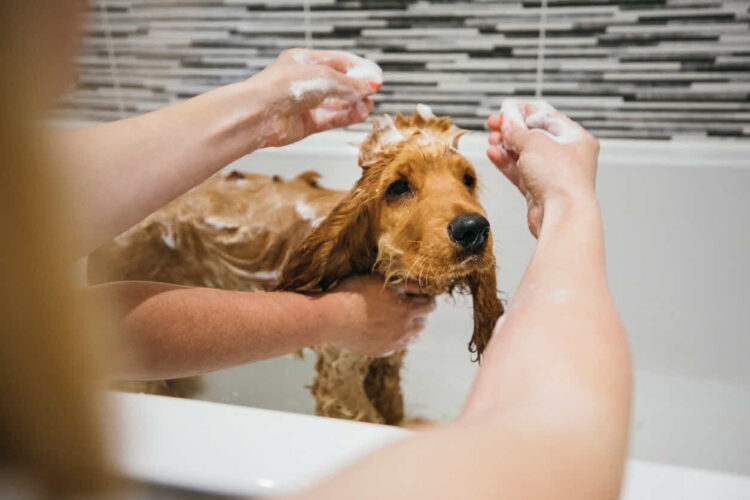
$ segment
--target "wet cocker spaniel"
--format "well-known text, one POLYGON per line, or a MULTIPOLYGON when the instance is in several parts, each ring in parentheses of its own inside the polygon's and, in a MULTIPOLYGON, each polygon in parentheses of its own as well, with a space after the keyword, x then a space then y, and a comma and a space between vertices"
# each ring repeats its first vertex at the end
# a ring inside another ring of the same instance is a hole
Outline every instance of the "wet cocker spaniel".
MULTIPOLYGON (((92 282, 137 279, 239 290, 285 290, 312 293, 325 291, 347 276, 378 272, 390 283, 415 281, 430 295, 467 291, 473 295, 474 327, 469 348, 479 359, 503 310, 496 288, 496 269, 489 224, 478 200, 476 174, 470 163, 455 149, 462 132, 446 117, 435 118, 430 111, 421 108, 413 115, 375 120, 371 133, 360 146, 361 177, 349 193, 320 188, 315 173, 307 172, 292 180, 236 172, 215 177, 176 200, 96 252, 89 258, 89 277, 92 282)), ((316 378, 311 388, 319 415, 396 425, 404 419, 400 372, 405 350, 380 358, 367 357, 328 345, 317 347, 316 378)), ((128 387, 149 392, 180 392, 180 382, 170 381, 128 387)))

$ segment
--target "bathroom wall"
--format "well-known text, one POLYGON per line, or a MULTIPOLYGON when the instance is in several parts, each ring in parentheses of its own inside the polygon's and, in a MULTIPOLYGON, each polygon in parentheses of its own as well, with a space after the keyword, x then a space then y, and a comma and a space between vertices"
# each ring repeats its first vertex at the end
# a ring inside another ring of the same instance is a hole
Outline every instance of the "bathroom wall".
POLYGON ((65 106, 68 116, 91 120, 110 120, 158 108, 220 85, 241 80, 264 68, 282 49, 299 46, 349 50, 376 60, 386 71, 386 84, 377 104, 380 112, 411 110, 416 102, 430 103, 438 114, 448 114, 465 128, 482 129, 485 118, 507 95, 543 95, 601 137, 662 139, 720 137, 750 139, 750 2, 746 0, 591 0, 421 1, 393 0, 92 0, 78 89, 65 106))

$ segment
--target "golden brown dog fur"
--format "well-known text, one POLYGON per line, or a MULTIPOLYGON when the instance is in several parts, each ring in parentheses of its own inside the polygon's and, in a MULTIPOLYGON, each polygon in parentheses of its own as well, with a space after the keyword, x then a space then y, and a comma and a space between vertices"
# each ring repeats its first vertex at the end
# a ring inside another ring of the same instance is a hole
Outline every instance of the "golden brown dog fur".
MULTIPOLYGON (((155 214, 92 256, 90 265, 92 280, 146 279, 241 290, 276 289, 311 293, 325 291, 348 276, 379 271, 391 284, 409 280, 418 282, 424 291, 434 295, 459 291, 472 292, 474 307, 474 329, 469 346, 480 357, 504 308, 497 296, 492 239, 479 255, 467 255, 448 237, 447 225, 459 215, 484 212, 477 198, 476 175, 470 163, 454 149, 462 132, 447 118, 424 118, 418 114, 376 121, 373 130, 360 147, 361 178, 348 194, 320 188, 311 172, 290 181, 238 173, 213 178, 155 214), (409 195, 393 197, 387 188, 396 181, 406 181, 410 187, 409 195), (273 285, 272 273, 284 263, 280 277, 273 285), (318 225, 313 220, 328 214, 318 225)), ((405 350, 383 358, 365 357, 328 345, 317 348, 316 379, 312 386, 318 415, 392 424, 400 423, 404 416, 399 374, 405 350)))

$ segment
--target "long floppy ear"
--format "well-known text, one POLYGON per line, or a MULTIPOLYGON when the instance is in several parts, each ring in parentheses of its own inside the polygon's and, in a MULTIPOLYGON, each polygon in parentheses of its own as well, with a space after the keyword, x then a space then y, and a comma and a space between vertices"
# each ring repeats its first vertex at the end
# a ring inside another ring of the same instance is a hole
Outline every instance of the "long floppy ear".
POLYGON ((473 273, 468 280, 473 299, 473 307, 474 329, 471 341, 469 343, 469 351, 476 354, 476 360, 479 361, 492 335, 495 325, 504 312, 504 307, 498 296, 496 280, 496 270, 494 256, 491 256, 491 265, 486 270, 473 273))
POLYGON ((275 288, 279 290, 310 291, 324 291, 341 279, 354 274, 363 274, 369 272, 375 261, 377 251, 374 244, 372 231, 373 205, 361 179, 354 188, 306 238, 292 251, 287 259, 275 288))

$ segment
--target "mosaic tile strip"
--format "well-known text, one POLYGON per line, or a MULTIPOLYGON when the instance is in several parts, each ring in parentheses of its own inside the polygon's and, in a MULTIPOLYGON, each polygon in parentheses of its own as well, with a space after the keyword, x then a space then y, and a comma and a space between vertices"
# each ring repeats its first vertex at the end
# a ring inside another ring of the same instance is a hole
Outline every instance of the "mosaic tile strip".
MULTIPOLYGON (((536 92, 542 0, 474 1, 328 0, 306 0, 98 0, 92 3, 78 89, 66 104, 67 111, 79 118, 105 121, 152 110, 218 86, 246 78, 266 66, 282 49, 306 45, 306 34, 316 48, 349 50, 377 61, 386 71, 386 84, 377 101, 379 112, 411 111, 416 102, 429 103, 438 114, 448 114, 464 127, 481 130, 487 115, 508 95, 532 96, 536 92)), ((750 0, 546 0, 541 91, 544 97, 602 137, 659 139, 720 137, 750 139, 750 0)))

